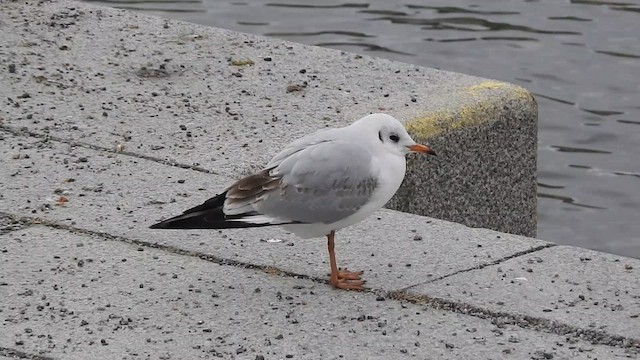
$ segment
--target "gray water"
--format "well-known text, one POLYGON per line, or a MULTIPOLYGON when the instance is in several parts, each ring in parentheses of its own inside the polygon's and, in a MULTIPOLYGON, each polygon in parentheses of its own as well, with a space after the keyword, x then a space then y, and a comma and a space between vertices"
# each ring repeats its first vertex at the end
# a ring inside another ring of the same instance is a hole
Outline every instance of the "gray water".
POLYGON ((414 64, 511 82, 522 86, 534 93, 539 105, 538 192, 538 237, 557 242, 640 258, 640 2, 585 0, 519 0, 404 1, 376 0, 331 0, 313 1, 272 0, 228 1, 204 0, 166 2, 162 1, 131 0, 120 2, 101 2, 105 5, 141 10, 146 13, 212 26, 386 58, 414 64))

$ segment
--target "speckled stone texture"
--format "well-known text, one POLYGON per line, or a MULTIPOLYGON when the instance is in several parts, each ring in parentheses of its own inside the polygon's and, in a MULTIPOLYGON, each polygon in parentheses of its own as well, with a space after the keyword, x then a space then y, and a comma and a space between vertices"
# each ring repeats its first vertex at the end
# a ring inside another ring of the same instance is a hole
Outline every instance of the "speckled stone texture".
MULTIPOLYGON (((452 193, 476 198, 446 199, 473 204, 479 195, 455 190, 466 186, 489 190, 500 181, 473 178, 493 171, 502 176, 516 167, 518 144, 532 146, 523 139, 536 123, 522 115, 536 109, 527 92, 512 85, 370 58, 75 3, 72 2, 2 2, 0 25, 0 200, 0 358, 39 359, 349 359, 590 359, 637 358, 640 349, 638 275, 640 260, 560 246, 544 241, 387 209, 337 233, 336 250, 339 266, 365 271, 366 293, 335 290, 326 282, 329 266, 325 239, 300 239, 278 227, 228 230, 160 231, 147 226, 212 197, 240 175, 261 166, 286 142, 317 128, 343 125, 367 112, 384 110, 402 118, 415 137, 432 141, 441 157, 418 158, 408 178, 417 189, 451 189, 452 193), (516 140, 500 148, 499 137, 516 140), (518 119, 516 108, 530 106, 518 119), (420 177, 412 173, 425 166, 420 177)), ((515 192, 513 183, 503 193, 515 192)))
POLYGON ((257 358, 359 358, 506 359, 517 358, 604 359, 621 357, 636 358, 640 345, 636 323, 638 315, 638 260, 562 246, 542 241, 385 209, 338 234, 337 251, 340 265, 364 271, 369 292, 359 293, 335 290, 324 282, 329 268, 324 239, 302 240, 278 227, 217 231, 157 231, 147 226, 203 199, 231 178, 86 145, 73 145, 68 141, 1 129, 0 188, 0 299, 0 355, 30 359, 174 358, 257 358))
POLYGON ((413 136, 431 143, 440 156, 412 159, 406 183, 390 207, 516 234, 535 235, 536 221, 535 164, 536 115, 534 101, 524 89, 505 83, 354 54, 146 16, 135 13, 65 1, 43 2, 3 2, 0 18, 0 89, 2 126, 55 137, 236 178, 262 166, 287 143, 318 128, 344 126, 369 113, 386 112, 404 120, 413 136))
POLYGON ((417 142, 428 141, 438 152, 438 160, 432 161, 413 156, 408 163, 408 171, 403 185, 387 206, 397 210, 439 218, 465 224, 472 227, 483 227, 510 233, 536 237, 536 214, 537 107, 533 97, 520 89, 498 83, 487 82, 482 90, 467 91, 454 98, 475 97, 476 103, 458 108, 455 100, 451 102, 452 110, 446 113, 437 113, 425 119, 416 119, 408 124, 417 142), (434 129, 433 123, 442 125, 434 129))

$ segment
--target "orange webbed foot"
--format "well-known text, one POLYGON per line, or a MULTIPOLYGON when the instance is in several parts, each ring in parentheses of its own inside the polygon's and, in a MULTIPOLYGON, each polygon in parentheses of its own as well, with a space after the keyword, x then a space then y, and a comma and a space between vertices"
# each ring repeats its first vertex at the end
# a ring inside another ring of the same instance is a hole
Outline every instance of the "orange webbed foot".
POLYGON ((341 289, 348 290, 363 291, 366 281, 361 279, 361 275, 363 274, 363 271, 352 272, 345 269, 343 269, 336 272, 335 276, 330 276, 330 281, 333 286, 341 289))
POLYGON ((338 279, 334 281, 332 278, 331 284, 335 287, 341 289, 348 290, 363 291, 365 290, 364 285, 367 282, 363 280, 356 280, 338 279))
POLYGON ((345 268, 338 271, 337 275, 338 279, 353 280, 362 280, 361 277, 364 272, 365 271, 357 271, 353 272, 349 271, 345 268))

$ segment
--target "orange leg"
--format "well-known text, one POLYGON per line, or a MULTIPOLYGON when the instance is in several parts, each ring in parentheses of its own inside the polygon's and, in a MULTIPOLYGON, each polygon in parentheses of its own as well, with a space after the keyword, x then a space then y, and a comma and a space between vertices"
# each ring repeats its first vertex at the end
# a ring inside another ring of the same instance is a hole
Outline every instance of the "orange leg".
POLYGON ((330 281, 334 287, 349 290, 355 290, 360 291, 364 290, 363 284, 364 286, 365 281, 361 279, 362 271, 356 272, 351 272, 346 270, 338 270, 334 248, 335 231, 331 231, 331 233, 327 235, 331 270, 330 281))

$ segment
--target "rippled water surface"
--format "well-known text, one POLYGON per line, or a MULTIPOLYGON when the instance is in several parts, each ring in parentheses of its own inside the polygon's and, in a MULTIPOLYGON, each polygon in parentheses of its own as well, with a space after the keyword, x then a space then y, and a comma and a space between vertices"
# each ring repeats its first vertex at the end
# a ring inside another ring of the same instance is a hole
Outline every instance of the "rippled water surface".
POLYGON ((538 213, 539 217, 538 236, 543 239, 640 258, 640 2, 587 0, 510 1, 506 0, 421 1, 415 0, 396 1, 380 0, 339 2, 335 0, 309 1, 263 0, 231 1, 203 0, 169 2, 135 0, 100 4, 141 10, 147 13, 213 26, 392 59, 410 63, 507 81, 523 86, 535 94, 539 105, 538 213))

